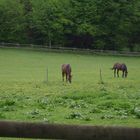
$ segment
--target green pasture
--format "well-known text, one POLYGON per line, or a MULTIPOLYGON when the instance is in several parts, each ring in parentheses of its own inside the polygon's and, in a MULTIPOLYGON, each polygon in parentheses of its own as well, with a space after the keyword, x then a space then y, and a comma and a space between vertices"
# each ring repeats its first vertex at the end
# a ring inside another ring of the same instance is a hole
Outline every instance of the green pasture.
POLYGON ((0 48, 0 119, 3 120, 33 121, 66 124, 77 124, 100 125, 118 125, 140 127, 140 57, 105 56, 67 53, 59 53, 27 49, 14 49, 0 48), (128 67, 128 78, 121 78, 121 71, 119 78, 113 78, 113 71, 110 69, 115 62, 124 62, 128 67), (68 63, 72 65, 72 76, 73 74, 72 84, 62 82, 61 71, 61 64, 68 63), (100 81, 100 70, 101 68, 103 82, 101 85, 100 81), (48 71, 48 80, 47 77, 47 69, 48 71))

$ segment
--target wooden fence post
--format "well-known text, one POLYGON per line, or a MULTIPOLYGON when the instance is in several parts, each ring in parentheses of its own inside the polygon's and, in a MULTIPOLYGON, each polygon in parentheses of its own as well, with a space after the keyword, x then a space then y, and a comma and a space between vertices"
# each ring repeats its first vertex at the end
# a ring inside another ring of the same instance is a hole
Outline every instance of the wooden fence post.
POLYGON ((48 82, 48 67, 46 70, 46 82, 48 82))
POLYGON ((103 84, 104 83, 102 77, 102 72, 100 67, 100 83, 103 84))

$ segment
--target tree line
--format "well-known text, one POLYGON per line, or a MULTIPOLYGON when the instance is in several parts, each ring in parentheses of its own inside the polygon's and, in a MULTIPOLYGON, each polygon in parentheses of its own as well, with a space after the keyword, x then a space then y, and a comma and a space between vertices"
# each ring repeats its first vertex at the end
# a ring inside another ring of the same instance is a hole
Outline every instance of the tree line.
POLYGON ((9 42, 16 43, 14 42, 23 43, 28 43, 44 45, 60 45, 64 47, 72 47, 94 49, 115 50, 119 50, 140 51, 140 0, 0 0, 0 42, 9 42))

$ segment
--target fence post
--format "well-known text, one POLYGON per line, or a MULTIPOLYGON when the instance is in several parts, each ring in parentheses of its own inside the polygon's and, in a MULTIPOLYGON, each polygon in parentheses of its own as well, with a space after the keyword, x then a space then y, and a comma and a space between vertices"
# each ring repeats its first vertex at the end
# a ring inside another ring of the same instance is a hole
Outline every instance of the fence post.
POLYGON ((103 84, 104 83, 102 77, 102 72, 100 67, 100 83, 103 84))
POLYGON ((46 82, 48 82, 48 67, 46 70, 46 82))

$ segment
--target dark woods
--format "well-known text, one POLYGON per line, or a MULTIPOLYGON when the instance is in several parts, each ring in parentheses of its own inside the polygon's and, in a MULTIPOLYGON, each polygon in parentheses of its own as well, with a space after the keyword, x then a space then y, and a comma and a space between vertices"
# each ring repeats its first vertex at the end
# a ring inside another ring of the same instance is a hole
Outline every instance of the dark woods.
POLYGON ((0 42, 23 43, 28 43, 44 45, 60 45, 64 47, 69 47, 88 48, 93 49, 116 50, 123 50, 140 51, 139 47, 140 43, 140 38, 139 40, 140 32, 140 20, 139 16, 140 12, 140 0, 134 0, 133 1, 127 0, 84 0, 41 0, 37 1, 31 0, 0 0, 0 42))

